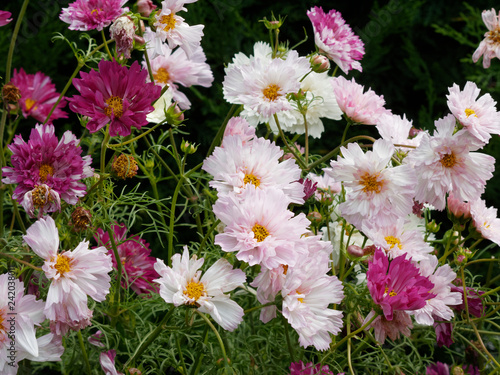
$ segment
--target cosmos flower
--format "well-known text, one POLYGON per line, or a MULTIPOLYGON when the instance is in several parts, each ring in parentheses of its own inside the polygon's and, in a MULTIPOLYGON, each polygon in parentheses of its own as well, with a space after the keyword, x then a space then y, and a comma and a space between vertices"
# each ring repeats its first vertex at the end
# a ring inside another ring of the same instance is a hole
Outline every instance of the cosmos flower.
POLYGON ((369 264, 367 274, 367 286, 374 301, 383 311, 384 315, 387 320, 392 320, 394 315, 394 311, 418 310, 426 305, 426 301, 437 296, 430 291, 434 288, 434 284, 426 277, 421 275, 419 269, 403 256, 396 257, 390 262, 381 249, 377 249, 374 254, 373 259, 369 264))
POLYGON ((101 352, 99 356, 99 361, 102 369, 106 375, 125 375, 122 373, 117 371, 116 368, 115 364, 116 350, 112 349, 105 352, 101 352))
POLYGON ((382 95, 378 95, 370 89, 363 93, 364 87, 355 82, 354 77, 349 81, 342 76, 337 76, 331 81, 338 105, 347 118, 356 123, 368 125, 375 125, 378 121, 381 115, 386 114, 391 114, 390 110, 384 109, 385 101, 382 95))
POLYGON ((43 312, 45 303, 41 300, 36 300, 34 295, 24 294, 24 283, 8 273, 0 275, 0 374, 16 374, 19 368, 18 363, 24 359, 38 362, 59 361, 64 349, 59 339, 51 333, 36 338, 36 329, 46 318, 43 312))
POLYGON ((415 186, 415 199, 422 203, 427 203, 433 206, 438 210, 444 210, 446 203, 446 193, 453 192, 455 198, 464 201, 472 201, 478 199, 484 191, 486 182, 492 175, 495 160, 492 156, 475 152, 480 146, 476 140, 464 129, 455 133, 455 118, 451 114, 435 122, 436 129, 432 137, 425 134, 418 148, 412 150, 404 160, 408 164, 412 166, 417 173, 417 182, 415 186))
MULTIPOLYGON (((410 337, 413 326, 411 318, 407 312, 395 310, 392 319, 388 320, 384 315, 378 315, 366 329, 374 328, 374 337, 380 344, 384 343, 387 337, 394 341, 400 338, 400 333, 407 337, 410 337)), ((366 317, 362 325, 364 325, 371 320, 375 313, 373 309, 366 317)))
POLYGON ((500 220, 497 216, 497 209, 493 207, 486 207, 486 201, 479 199, 471 202, 470 208, 470 212, 473 222, 475 228, 482 236, 482 237, 492 241, 500 245, 500 220))
POLYGON ((413 137, 411 137, 412 121, 408 120, 405 115, 401 116, 390 114, 382 114, 378 119, 376 126, 377 129, 382 138, 389 140, 395 145, 397 144, 396 149, 407 151, 414 147, 418 146, 425 132, 420 131, 413 137), (412 146, 408 148, 402 146, 412 146))
POLYGON ((11 12, 5 11, 0 10, 0 27, 6 25, 12 21, 12 18, 8 18, 12 16, 11 12))
MULTIPOLYGON (((56 88, 49 77, 40 72, 33 74, 28 74, 21 68, 19 72, 15 69, 10 83, 20 89, 21 98, 19 101, 24 118, 31 116, 40 122, 44 123, 52 108, 58 99, 60 94, 56 92, 56 88)), ((49 123, 59 118, 68 118, 67 113, 62 110, 66 104, 64 97, 58 104, 56 108, 50 116, 49 123)))
POLYGON ((122 7, 128 0, 77 0, 74 2, 69 4, 69 8, 63 8, 59 17, 64 22, 70 24, 69 29, 72 30, 87 31, 95 29, 99 31, 108 26, 124 13, 128 12, 128 7, 122 8, 122 7))
POLYGON ((238 116, 239 117, 232 117, 228 122, 224 131, 224 134, 221 146, 223 148, 224 138, 230 136, 236 136, 236 135, 240 137, 243 145, 251 141, 255 136, 255 128, 250 126, 247 120, 243 118, 238 116))
POLYGON ((146 115, 154 110, 152 103, 160 96, 161 88, 151 83, 146 83, 147 71, 141 69, 136 60, 129 69, 115 61, 109 61, 101 60, 98 65, 99 71, 92 70, 88 73, 80 72, 81 79, 73 78, 73 84, 80 94, 68 99, 70 103, 70 110, 90 118, 86 128, 92 133, 97 132, 110 122, 109 135, 114 136, 118 135, 123 136, 130 135, 132 126, 138 129, 148 124, 146 115))
POLYGON ((298 182, 301 172, 294 159, 288 159, 281 162, 279 161, 283 154, 282 149, 272 142, 263 138, 256 138, 251 142, 244 143, 241 137, 237 135, 224 137, 223 147, 216 147, 212 155, 204 161, 202 169, 214 176, 213 180, 208 184, 217 190, 221 195, 233 192, 240 194, 251 186, 259 190, 276 189, 282 190, 293 203, 304 204, 304 195, 303 186, 298 182))
POLYGON ((365 53, 364 48, 364 44, 361 40, 352 30, 342 17, 340 12, 332 9, 326 14, 321 7, 314 7, 306 13, 313 25, 316 46, 319 48, 320 52, 325 54, 330 59, 336 63, 346 75, 352 69, 363 71, 359 62, 365 53))
POLYGON ((321 366, 321 364, 317 364, 315 365, 311 362, 305 364, 301 361, 297 362, 290 363, 290 375, 334 375, 334 373, 330 371, 328 365, 321 366))
MULTIPOLYGON (((133 236, 127 237, 127 229, 125 225, 120 225, 116 224, 111 226, 113 234, 113 238, 117 246, 118 253, 126 276, 121 280, 124 287, 130 286, 137 294, 145 293, 149 293, 156 290, 153 280, 159 276, 154 270, 155 258, 150 256, 151 251, 147 242, 137 236, 133 236)), ((95 238, 98 244, 105 246, 111 256, 114 268, 116 269, 117 263, 111 245, 108 232, 98 228, 95 238)))
POLYGON ((116 52, 119 57, 123 53, 124 59, 129 59, 131 56, 131 52, 133 49, 133 43, 135 35, 135 30, 136 28, 133 21, 127 16, 122 16, 115 20, 109 29, 110 33, 110 37, 114 39, 115 41, 116 52))
POLYGON ((482 14, 482 18, 488 30, 484 35, 484 38, 474 53, 472 57, 473 62, 476 63, 482 55, 483 57, 483 66, 485 69, 490 67, 492 57, 493 58, 500 58, 499 42, 500 26, 499 16, 497 14, 494 8, 490 10, 483 10, 482 14))
POLYGON ((38 125, 32 130, 28 142, 24 141, 21 135, 16 135, 12 144, 8 146, 12 153, 11 160, 12 167, 4 167, 2 182, 8 184, 17 184, 12 197, 22 204, 28 212, 33 213, 33 208, 40 208, 40 213, 51 212, 61 206, 58 202, 59 198, 72 205, 77 204, 78 198, 85 195, 86 185, 79 180, 93 176, 93 170, 90 166, 92 161, 90 156, 81 156, 82 149, 79 145, 79 141, 71 131, 66 131, 60 141, 56 136, 54 126, 50 124, 38 125), (27 199, 25 194, 32 194, 27 199))
POLYGON ((500 134, 500 114, 496 109, 496 101, 494 101, 490 94, 484 94, 478 99, 481 90, 477 87, 476 83, 468 81, 465 86, 462 92, 458 85, 454 84, 449 90, 449 95, 447 95, 447 103, 451 112, 465 129, 482 143, 487 143, 491 137, 491 134, 500 134))
POLYGON ((42 267, 46 277, 51 281, 49 288, 44 312, 55 328, 56 333, 63 334, 70 328, 77 330, 89 325, 92 314, 87 305, 88 296, 98 302, 103 302, 109 292, 110 284, 110 278, 109 274, 112 270, 111 256, 107 254, 107 250, 104 246, 90 250, 88 241, 81 242, 74 250, 59 252, 59 239, 58 230, 53 219, 49 216, 40 219, 28 228, 27 233, 23 238, 33 251, 46 261, 42 267))
POLYGON ((247 263, 252 266, 257 264, 270 269, 285 265, 294 266, 299 260, 301 256, 307 252, 305 245, 300 240, 302 235, 308 232, 307 228, 310 223, 303 212, 295 216, 288 208, 290 201, 282 191, 274 188, 264 190, 253 187, 247 187, 240 195, 228 194, 220 197, 213 207, 213 211, 225 226, 224 232, 215 235, 215 244, 220 245, 224 252, 236 252, 236 258, 247 263))
POLYGON ((215 262, 203 275, 200 269, 204 262, 204 258, 198 259, 195 254, 190 258, 187 246, 185 246, 183 253, 172 256, 172 267, 167 267, 162 260, 158 259, 154 267, 160 278, 155 280, 160 286, 160 295, 167 303, 171 303, 175 306, 188 305, 197 307, 200 312, 207 313, 225 330, 234 331, 241 322, 244 310, 226 294, 243 284, 247 277, 241 269, 233 269, 231 265, 227 260, 222 258, 215 262))

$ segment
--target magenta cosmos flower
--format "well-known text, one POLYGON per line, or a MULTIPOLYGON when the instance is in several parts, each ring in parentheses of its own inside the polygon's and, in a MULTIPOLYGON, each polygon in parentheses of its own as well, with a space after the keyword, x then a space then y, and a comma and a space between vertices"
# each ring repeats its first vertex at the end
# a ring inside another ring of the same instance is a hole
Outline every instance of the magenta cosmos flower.
POLYGON ((12 16, 11 12, 5 11, 0 11, 0 26, 4 26, 11 22, 12 21, 11 14, 12 16))
POLYGON ((436 297, 436 294, 429 293, 435 286, 427 277, 421 276, 417 267, 411 263, 411 260, 406 260, 404 255, 395 258, 390 262, 381 249, 377 249, 374 254, 373 260, 369 262, 367 274, 367 285, 374 302, 382 308, 384 315, 387 320, 392 320, 394 311, 403 310, 416 310, 426 306, 426 300, 436 297))
MULTIPOLYGON (((30 116, 41 122, 45 122, 46 119, 55 103, 56 103, 60 95, 56 90, 55 86, 49 77, 40 72, 33 74, 28 74, 21 68, 18 73, 16 68, 10 83, 20 89, 21 98, 19 101, 23 116, 26 117, 30 116)), ((59 118, 68 118, 67 113, 62 110, 66 104, 66 100, 62 99, 58 104, 56 108, 51 115, 49 122, 59 118)))
MULTIPOLYGON (((122 263, 125 271, 126 277, 122 282, 125 287, 130 286, 137 294, 146 293, 157 290, 153 284, 153 280, 159 277, 153 267, 157 259, 150 256, 151 251, 147 242, 137 236, 133 236, 127 237, 127 226, 123 225, 113 225, 112 229, 114 233, 114 240, 116 244, 121 263, 122 263)), ((112 258, 113 266, 116 270, 117 263, 110 243, 109 234, 101 229, 98 229, 95 238, 99 245, 104 245, 107 249, 112 258)))
POLYGON ((131 134, 132 125, 138 129, 148 124, 146 115, 154 110, 152 103, 160 96, 161 88, 153 83, 146 83, 147 71, 141 69, 136 60, 129 69, 115 61, 108 61, 102 60, 98 65, 99 71, 92 69, 89 73, 81 72, 81 79, 73 79, 74 85, 81 95, 76 95, 69 99, 71 110, 90 118, 86 128, 92 133, 96 132, 110 122, 109 132, 111 136, 126 136, 131 134))
POLYGON ((60 141, 55 134, 54 126, 50 124, 37 125, 31 132, 28 142, 24 141, 21 135, 16 135, 12 144, 8 146, 12 153, 11 159, 12 167, 6 167, 2 169, 4 177, 1 182, 8 184, 18 184, 12 197, 22 204, 29 213, 34 208, 38 208, 42 211, 49 212, 50 200, 41 199, 42 192, 47 197, 47 189, 56 194, 50 195, 56 199, 61 198, 68 203, 73 205, 77 203, 78 198, 85 195, 86 185, 79 180, 93 176, 93 170, 90 166, 92 161, 89 155, 81 157, 82 150, 76 137, 71 131, 66 131, 60 141), (28 202, 25 198, 26 193, 31 193, 32 199, 28 202))
POLYGON ((315 43, 320 50, 322 52, 339 66, 346 75, 349 70, 356 69, 362 72, 360 61, 365 53, 364 48, 364 44, 360 39, 345 22, 341 15, 338 11, 332 9, 326 14, 321 7, 314 7, 306 13, 313 24, 315 43))
POLYGON ((63 8, 59 18, 70 25, 68 29, 73 30, 86 31, 94 29, 100 31, 105 27, 109 26, 116 19, 129 10, 128 8, 121 8, 128 0, 78 0, 70 4, 68 8, 63 8))

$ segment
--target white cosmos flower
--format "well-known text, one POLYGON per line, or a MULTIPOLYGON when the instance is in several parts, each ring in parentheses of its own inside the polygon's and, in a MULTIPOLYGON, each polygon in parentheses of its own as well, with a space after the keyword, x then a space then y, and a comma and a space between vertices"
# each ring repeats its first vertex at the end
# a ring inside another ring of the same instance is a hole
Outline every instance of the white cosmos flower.
POLYGON ((183 253, 172 256, 172 267, 166 266, 163 260, 158 259, 154 267, 157 272, 161 277, 155 280, 160 286, 160 295, 167 303, 171 303, 176 306, 185 305, 192 305, 198 307, 199 312, 208 313, 221 327, 232 332, 242 322, 243 309, 226 294, 243 284, 246 280, 246 275, 239 269, 233 269, 231 264, 226 260, 221 258, 212 265, 203 275, 200 269, 204 262, 204 258, 198 259, 195 254, 190 258, 187 246, 185 246, 183 253))

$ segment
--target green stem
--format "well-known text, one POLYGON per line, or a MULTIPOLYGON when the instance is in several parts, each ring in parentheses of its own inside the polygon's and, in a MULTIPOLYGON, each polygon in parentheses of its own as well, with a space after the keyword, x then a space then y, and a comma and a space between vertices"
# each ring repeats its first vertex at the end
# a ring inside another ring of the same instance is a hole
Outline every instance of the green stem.
MULTIPOLYGON (((221 222, 219 219, 214 222, 214 223, 207 232, 203 239, 202 240, 199 247, 199 252, 202 250, 208 238, 219 224, 221 222)), ((200 255, 199 253, 198 255, 200 255)))
MULTIPOLYGON (((194 363, 193 363, 190 375, 197 375, 200 371, 204 354, 202 351, 196 358, 194 363)), ((205 325, 205 329, 203 335, 204 339, 203 341, 204 345, 207 345, 208 341, 208 337, 209 327, 208 325, 205 325)))
POLYGON ((174 226, 176 217, 175 216, 175 212, 177 201, 178 194, 180 189, 183 184, 184 176, 181 176, 178 182, 173 195, 172 200, 170 214, 170 221, 168 237, 168 252, 167 265, 170 266, 171 264, 171 258, 173 254, 173 244, 174 226))
POLYGON ((107 147, 110 148, 116 148, 127 145, 140 139, 153 131, 161 125, 159 123, 151 128, 137 136, 124 142, 123 142, 116 144, 108 144, 107 147))
POLYGON ((182 350, 179 338, 177 334, 174 334, 175 338, 177 350, 179 353, 181 364, 183 370, 183 374, 188 374, 185 362, 183 357, 182 350))
POLYGON ((304 122, 305 132, 305 164, 308 165, 309 154, 309 150, 308 133, 308 127, 306 115, 307 114, 303 113, 304 122))
POLYGON ((218 332, 217 330, 210 320, 206 316, 206 315, 197 310, 195 310, 196 313, 202 317, 215 334, 220 346, 225 363, 225 367, 226 371, 231 371, 231 367, 228 359, 226 353, 225 347, 221 337, 218 332))
POLYGON ((9 49, 7 57, 7 62, 5 76, 5 81, 7 84, 10 80, 12 62, 14 49, 21 24, 29 2, 29 0, 24 0, 19 15, 17 19, 10 43, 9 49))
MULTIPOLYGON (((100 167, 100 179, 102 180, 104 179, 105 169, 105 155, 108 143, 110 138, 109 131, 110 124, 108 123, 106 127, 104 138, 101 146, 100 167)), ((104 189, 103 184, 100 184, 99 189, 100 187, 100 195, 101 199, 103 198, 104 194, 104 189)))
POLYGON ((244 313, 245 315, 256 310, 259 310, 265 307, 269 306, 276 305, 276 302, 268 302, 268 303, 261 305, 250 308, 244 311, 244 313))
POLYGON ((295 355, 292 344, 291 343, 289 332, 289 324, 285 317, 282 315, 281 315, 284 328, 285 336, 289 353, 290 355, 290 359, 291 363, 295 362, 294 357, 295 359, 295 355))
POLYGON ((103 30, 102 28, 101 33, 105 47, 107 53, 111 61, 113 61, 113 56, 110 51, 108 45, 106 41, 106 37, 104 33, 104 28, 103 30))
POLYGON ((162 331, 164 326, 170 318, 174 311, 175 306, 172 305, 161 321, 157 326, 147 337, 141 344, 135 352, 123 366, 123 370, 126 371, 129 365, 134 363, 134 361, 142 355, 142 354, 157 337, 162 331))
POLYGON ((348 129, 349 129, 353 122, 348 117, 347 119, 347 123, 342 136, 341 143, 341 144, 345 144, 344 143, 347 133, 348 129))
POLYGON ((307 167, 302 160, 302 158, 296 152, 294 148, 290 147, 283 132, 278 119, 277 114, 274 114, 273 116, 276 124, 278 128, 279 134, 284 143, 287 148, 293 155, 295 159, 303 171, 307 169, 307 167))
POLYGON ((0 252, 0 256, 13 260, 18 263, 22 264, 28 267, 41 272, 42 270, 42 268, 37 267, 28 262, 18 259, 15 257, 6 253, 0 252))
MULTIPOLYGON (((347 358, 349 370, 350 370, 352 374, 356 374, 355 373, 352 367, 351 356, 351 338, 349 338, 348 340, 347 347, 348 345, 347 352, 347 358)), ((348 334, 348 337, 351 332, 350 326, 350 322, 351 314, 348 314, 347 319, 346 325, 347 329, 347 336, 348 334)))
POLYGON ((116 294, 117 298, 116 299, 117 303, 115 311, 119 311, 120 304, 121 300, 121 289, 122 269, 122 265, 120 257, 113 234, 114 234, 110 226, 107 230, 108 236, 109 236, 112 248, 115 258, 117 265, 117 275, 116 294))
POLYGON ((92 375, 92 373, 88 357, 81 332, 79 329, 77 333, 80 346, 82 353, 83 360, 85 365, 86 371, 88 375, 92 375))
POLYGON ((222 138, 226 127, 228 122, 231 118, 235 112, 238 106, 239 105, 233 104, 227 114, 226 117, 220 127, 209 148, 207 153, 207 157, 211 155, 216 146, 220 144, 222 138))

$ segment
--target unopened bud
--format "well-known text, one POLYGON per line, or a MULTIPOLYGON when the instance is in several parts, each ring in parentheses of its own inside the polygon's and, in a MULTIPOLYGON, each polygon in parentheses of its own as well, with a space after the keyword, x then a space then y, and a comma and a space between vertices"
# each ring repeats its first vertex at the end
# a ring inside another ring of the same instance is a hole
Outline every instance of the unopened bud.
POLYGON ((193 143, 183 140, 181 143, 181 149, 184 153, 188 154, 192 154, 196 152, 198 147, 199 146, 195 146, 193 143))
POLYGON ((431 222, 427 223, 426 228, 429 232, 433 233, 437 233, 438 232, 440 228, 440 224, 438 224, 434 221, 436 220, 432 220, 431 222))
POLYGON ((158 7, 157 6, 153 4, 151 0, 138 0, 137 3, 137 11, 144 17, 149 17, 153 10, 154 10, 158 7))
POLYGON ((272 15, 272 20, 270 21, 266 19, 266 17, 265 16, 263 20, 259 20, 265 24, 266 28, 270 30, 274 30, 278 29, 283 25, 284 19, 280 18, 282 17, 280 15, 278 20, 275 19, 274 15, 272 15))
POLYGON ((112 166, 112 170, 117 177, 123 179, 130 178, 134 177, 137 173, 138 169, 138 165, 133 156, 123 154, 116 158, 113 162, 112 166))
POLYGON ((451 375, 465 375, 465 373, 462 367, 458 366, 455 366, 452 368, 451 375))
POLYGON ((354 245, 350 245, 347 247, 347 251, 352 257, 359 258, 365 255, 364 252, 364 251, 360 246, 354 245))
POLYGON ((312 56, 310 60, 312 70, 317 73, 322 73, 328 71, 330 68, 330 64, 329 60, 326 56, 317 54, 313 56, 312 56))
POLYGON ((312 225, 316 226, 320 224, 322 220, 323 219, 321 214, 319 212, 315 211, 312 211, 308 213, 307 218, 310 221, 312 225))
MULTIPOLYGON (((224 362, 225 362, 224 358, 220 358, 216 361, 216 365, 221 368, 222 367, 224 366, 224 362)), ((227 359, 227 360, 230 365, 231 361, 228 357, 227 359)))
POLYGON ((142 375, 142 373, 139 369, 135 368, 128 368, 128 371, 130 375, 142 375))

